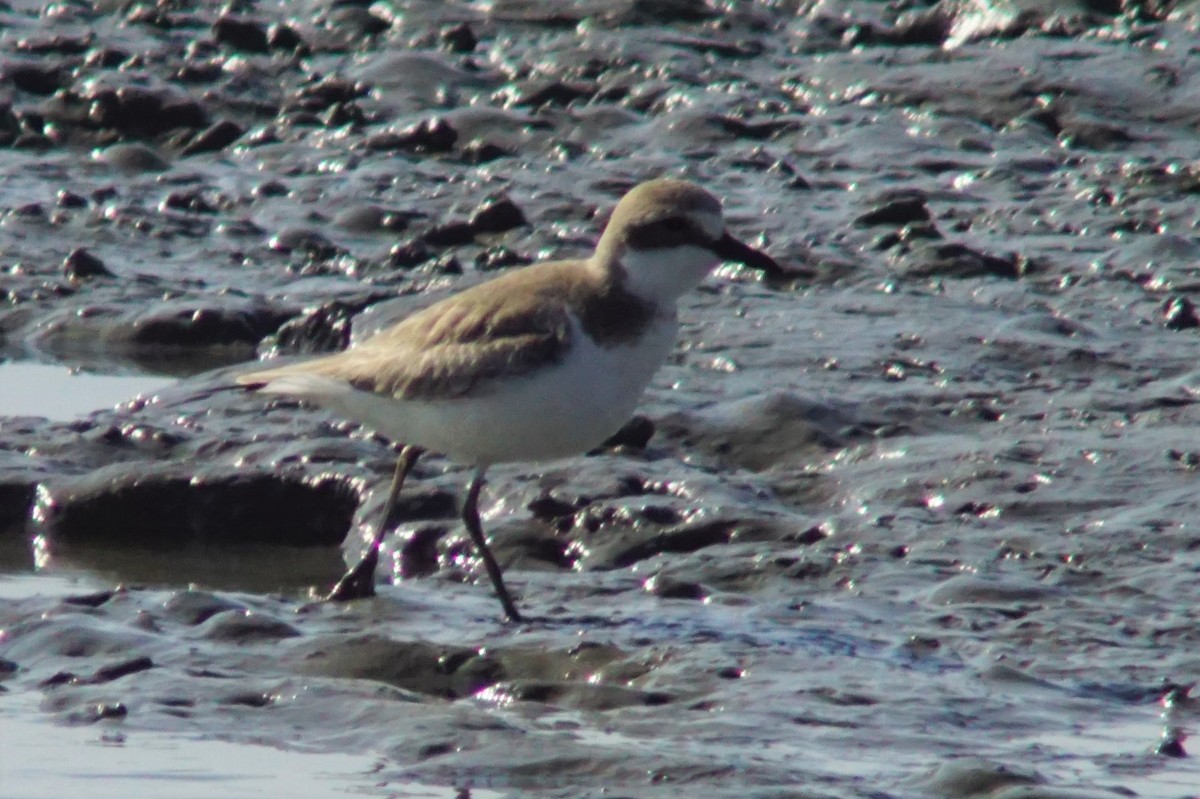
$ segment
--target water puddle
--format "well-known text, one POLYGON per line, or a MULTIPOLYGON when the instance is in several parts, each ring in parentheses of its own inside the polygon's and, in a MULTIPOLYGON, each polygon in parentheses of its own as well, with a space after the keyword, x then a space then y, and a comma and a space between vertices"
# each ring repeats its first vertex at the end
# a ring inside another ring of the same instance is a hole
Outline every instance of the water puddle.
POLYGON ((37 596, 50 597, 63 597, 111 588, 110 585, 100 583, 87 576, 27 572, 25 573, 0 573, 0 601, 14 602, 37 596))
POLYGON ((57 421, 66 421, 99 409, 111 407, 144 394, 152 393, 176 381, 170 378, 142 374, 132 375, 101 375, 85 372, 62 365, 22 361, 0 363, 0 416, 38 416, 57 421))
MULTIPOLYGON (((378 773, 386 764, 373 755, 303 752, 144 731, 130 731, 102 725, 70 727, 38 721, 33 708, 15 708, 0 703, 0 741, 5 755, 0 758, 0 785, 11 799, 46 799, 85 794, 96 799, 124 799, 130 795, 169 796, 179 799, 207 799, 217 792, 226 797, 284 795, 297 799, 339 796, 384 795, 401 799, 451 799, 462 794, 459 788, 385 779, 378 773)), ((472 789, 471 796, 489 799, 499 794, 472 789)))

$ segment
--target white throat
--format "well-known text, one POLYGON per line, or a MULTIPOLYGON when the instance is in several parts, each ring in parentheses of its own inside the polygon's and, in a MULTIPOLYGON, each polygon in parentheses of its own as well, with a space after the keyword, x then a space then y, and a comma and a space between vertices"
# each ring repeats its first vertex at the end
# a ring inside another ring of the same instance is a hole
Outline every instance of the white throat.
POLYGON ((624 288, 636 296, 656 304, 674 303, 680 297, 698 285, 720 261, 710 250, 694 245, 684 245, 675 247, 644 250, 629 248, 622 253, 620 263, 625 273, 624 288))

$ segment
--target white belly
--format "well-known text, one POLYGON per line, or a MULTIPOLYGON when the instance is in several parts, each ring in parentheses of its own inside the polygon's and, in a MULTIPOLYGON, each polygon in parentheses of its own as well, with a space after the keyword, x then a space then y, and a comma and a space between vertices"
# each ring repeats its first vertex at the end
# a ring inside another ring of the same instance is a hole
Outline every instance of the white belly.
POLYGON ((464 463, 483 465, 513 461, 540 461, 580 454, 602 443, 630 418, 650 380, 671 351, 677 328, 674 320, 661 320, 652 325, 636 343, 601 348, 577 328, 570 351, 561 362, 522 376, 490 384, 482 395, 431 401, 400 401, 351 389, 309 399, 371 427, 394 442, 417 445, 464 463))

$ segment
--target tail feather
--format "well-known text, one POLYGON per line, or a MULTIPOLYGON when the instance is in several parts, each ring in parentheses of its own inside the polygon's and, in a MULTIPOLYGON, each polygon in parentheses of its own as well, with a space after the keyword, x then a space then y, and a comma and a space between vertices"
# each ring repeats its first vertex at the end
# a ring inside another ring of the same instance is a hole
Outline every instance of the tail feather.
POLYGON ((328 377, 309 373, 300 373, 287 370, 269 370, 240 376, 238 382, 249 389, 268 394, 281 394, 304 398, 310 398, 334 396, 354 390, 343 381, 328 377))

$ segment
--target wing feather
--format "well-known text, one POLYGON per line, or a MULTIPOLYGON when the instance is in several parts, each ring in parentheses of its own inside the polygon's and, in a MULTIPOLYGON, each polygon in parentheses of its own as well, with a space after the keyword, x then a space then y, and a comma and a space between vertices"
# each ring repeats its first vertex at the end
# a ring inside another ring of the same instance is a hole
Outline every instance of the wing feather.
MULTIPOLYGON (((487 392, 495 379, 522 375, 560 361, 571 342, 572 329, 569 312, 570 281, 545 279, 569 275, 569 270, 555 269, 533 283, 528 272, 541 270, 530 267, 464 291, 415 314, 344 352, 318 359, 244 375, 238 381, 245 384, 267 383, 304 374, 338 381, 352 388, 402 399, 443 399, 487 392), (514 283, 510 292, 502 283, 514 283)), ((561 263, 543 265, 560 268, 561 263)))

